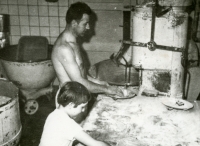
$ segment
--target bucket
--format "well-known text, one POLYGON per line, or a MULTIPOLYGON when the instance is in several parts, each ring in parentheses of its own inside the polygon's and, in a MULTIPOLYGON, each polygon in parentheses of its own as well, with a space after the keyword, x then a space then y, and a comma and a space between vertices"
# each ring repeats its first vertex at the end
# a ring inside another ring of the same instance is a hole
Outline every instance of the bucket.
POLYGON ((16 88, 16 86, 10 82, 6 80, 0 79, 0 146, 16 146, 20 143, 19 142, 21 136, 22 128, 20 117, 18 97, 18 88, 16 88))

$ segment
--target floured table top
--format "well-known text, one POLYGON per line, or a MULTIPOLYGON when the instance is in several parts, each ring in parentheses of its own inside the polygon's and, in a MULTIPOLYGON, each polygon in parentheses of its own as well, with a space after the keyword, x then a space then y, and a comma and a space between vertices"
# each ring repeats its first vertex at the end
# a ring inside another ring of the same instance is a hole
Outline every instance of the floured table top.
POLYGON ((200 102, 194 102, 194 107, 188 111, 172 109, 174 110, 168 110, 165 105, 161 104, 161 98, 157 97, 157 98, 138 96, 130 99, 122 100, 114 100, 104 95, 99 95, 97 101, 88 116, 83 125, 83 127, 87 133, 89 133, 93 138, 110 143, 113 146, 200 146, 200 102))

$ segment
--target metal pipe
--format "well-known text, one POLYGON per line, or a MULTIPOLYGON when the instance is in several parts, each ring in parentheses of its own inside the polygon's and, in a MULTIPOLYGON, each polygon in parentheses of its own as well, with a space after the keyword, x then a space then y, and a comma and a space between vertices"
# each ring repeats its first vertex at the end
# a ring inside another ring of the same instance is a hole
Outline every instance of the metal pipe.
POLYGON ((199 20, 199 12, 200 10, 197 9, 199 9, 198 6, 199 8, 198 4, 198 0, 197 0, 194 13, 193 28, 193 30, 192 37, 195 42, 200 42, 200 38, 197 37, 197 33, 199 20))
POLYGON ((156 0, 155 1, 155 3, 152 8, 152 17, 151 30, 151 36, 150 41, 153 42, 154 42, 154 38, 155 24, 156 13, 158 1, 156 0))

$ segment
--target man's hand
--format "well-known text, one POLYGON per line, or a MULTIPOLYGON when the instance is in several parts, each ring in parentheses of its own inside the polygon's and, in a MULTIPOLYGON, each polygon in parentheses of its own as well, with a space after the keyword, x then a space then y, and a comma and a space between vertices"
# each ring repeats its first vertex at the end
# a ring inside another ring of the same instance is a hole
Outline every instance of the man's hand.
POLYGON ((123 93, 122 89, 118 88, 120 87, 114 86, 108 86, 108 89, 107 94, 114 95, 116 95, 122 97, 124 96, 123 93))
POLYGON ((104 85, 108 86, 109 85, 106 81, 102 81, 91 77, 92 76, 87 75, 87 79, 92 82, 100 85, 104 85))

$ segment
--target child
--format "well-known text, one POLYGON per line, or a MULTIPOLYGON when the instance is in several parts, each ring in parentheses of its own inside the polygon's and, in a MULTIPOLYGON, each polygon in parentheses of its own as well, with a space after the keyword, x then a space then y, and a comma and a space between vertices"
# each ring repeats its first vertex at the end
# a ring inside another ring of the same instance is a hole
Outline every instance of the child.
POLYGON ((88 102, 90 99, 90 94, 88 90, 81 84, 77 82, 67 82, 62 86, 58 95, 58 99, 57 100, 59 105, 57 109, 56 109, 51 113, 49 115, 46 120, 43 131, 39 146, 72 146, 72 144, 75 139, 84 144, 88 146, 108 146, 110 145, 100 141, 98 141, 89 136, 86 132, 83 131, 82 127, 74 121, 77 115, 78 115, 86 109, 88 102))

